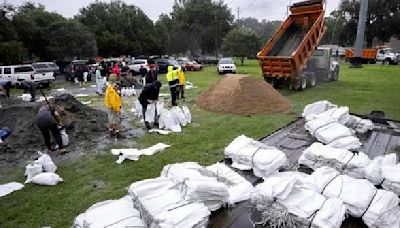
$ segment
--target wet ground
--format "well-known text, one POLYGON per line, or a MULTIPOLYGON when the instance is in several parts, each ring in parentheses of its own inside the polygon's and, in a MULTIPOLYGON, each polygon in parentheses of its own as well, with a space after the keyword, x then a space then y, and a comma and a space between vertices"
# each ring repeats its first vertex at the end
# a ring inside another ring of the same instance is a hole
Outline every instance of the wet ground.
MULTIPOLYGON (((134 115, 128 111, 136 97, 123 98, 126 105, 122 114, 121 123, 123 135, 127 138, 119 139, 110 136, 106 128, 107 119, 106 110, 103 104, 103 97, 96 94, 96 88, 93 83, 89 83, 86 87, 82 88, 72 82, 67 82, 61 78, 57 80, 51 88, 44 91, 47 96, 62 100, 62 104, 65 106, 66 114, 63 118, 70 140, 70 144, 67 148, 68 153, 60 157, 55 150, 49 153, 55 161, 74 159, 88 153, 108 153, 111 148, 132 147, 136 144, 136 138, 141 137, 146 133, 134 115)), ((10 99, 0 99, 3 106, 0 112, 0 128, 6 127, 10 128, 13 132, 0 147, 0 168, 14 166, 24 166, 31 161, 37 158, 37 151, 41 151, 45 149, 43 138, 40 131, 35 125, 34 120, 39 108, 47 104, 44 102, 26 102, 17 96, 10 99)), ((41 95, 40 91, 37 91, 37 98, 41 95)))

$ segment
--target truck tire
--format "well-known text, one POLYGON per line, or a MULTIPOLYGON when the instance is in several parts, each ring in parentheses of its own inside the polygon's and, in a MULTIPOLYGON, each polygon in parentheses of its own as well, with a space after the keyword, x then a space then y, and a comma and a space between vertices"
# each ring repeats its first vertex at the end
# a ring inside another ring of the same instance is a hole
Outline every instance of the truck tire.
POLYGON ((290 88, 294 90, 301 91, 305 89, 306 89, 307 85, 307 77, 306 79, 305 75, 302 75, 296 78, 297 79, 292 79, 291 81, 290 88))
POLYGON ((314 87, 316 84, 316 78, 315 74, 308 74, 307 77, 307 86, 310 87, 314 87))

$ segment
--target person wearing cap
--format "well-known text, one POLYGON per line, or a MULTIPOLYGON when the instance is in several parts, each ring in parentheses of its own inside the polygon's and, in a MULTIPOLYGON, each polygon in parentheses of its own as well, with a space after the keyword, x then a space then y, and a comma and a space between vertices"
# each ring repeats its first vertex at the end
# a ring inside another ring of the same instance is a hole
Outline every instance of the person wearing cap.
POLYGON ((157 72, 155 68, 155 65, 154 64, 150 64, 149 67, 150 68, 146 75, 145 80, 145 84, 151 84, 156 81, 158 80, 157 72))
POLYGON ((179 80, 177 76, 177 73, 173 66, 168 66, 168 73, 166 74, 166 78, 170 88, 171 96, 171 102, 172 106, 177 106, 176 99, 176 91, 177 87, 179 84, 179 80))
MULTIPOLYGON (((156 103, 158 99, 161 86, 162 85, 160 81, 155 81, 155 82, 145 85, 138 99, 142 107, 142 112, 146 127, 148 130, 151 129, 151 128, 148 121, 146 121, 146 116, 145 114, 147 110, 147 107, 149 104, 156 103)), ((155 124, 159 124, 157 123, 155 121, 155 124)))
POLYGON ((121 115, 122 101, 121 97, 119 93, 119 84, 115 82, 117 81, 112 81, 113 79, 107 83, 107 86, 104 101, 104 103, 107 109, 108 118, 108 122, 107 127, 111 136, 123 137, 122 136, 120 132, 120 124, 121 120, 120 117, 121 115))
POLYGON ((185 76, 183 71, 180 65, 177 70, 177 74, 179 82, 179 84, 177 90, 177 98, 179 99, 180 95, 182 97, 180 98, 185 98, 184 95, 184 89, 186 82, 185 76))

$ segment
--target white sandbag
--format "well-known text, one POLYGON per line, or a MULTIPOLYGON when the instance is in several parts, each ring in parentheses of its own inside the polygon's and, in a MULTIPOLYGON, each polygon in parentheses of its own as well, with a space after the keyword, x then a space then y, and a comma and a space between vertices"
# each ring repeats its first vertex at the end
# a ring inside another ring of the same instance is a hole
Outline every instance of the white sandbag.
POLYGON ((216 177, 218 181, 222 181, 223 183, 227 184, 228 188, 229 196, 228 203, 231 204, 235 204, 235 203, 247 200, 250 198, 250 194, 254 189, 251 183, 249 182, 243 177, 222 163, 217 163, 206 167, 206 169, 212 173, 216 177))
POLYGON ((50 172, 55 173, 55 172, 57 169, 57 167, 48 154, 39 152, 37 153, 41 156, 37 159, 37 163, 42 165, 44 172, 50 172))
POLYGON ((167 135, 171 133, 172 132, 168 130, 156 129, 150 129, 149 132, 152 133, 157 133, 163 135, 167 135))
POLYGON ((141 227, 145 228, 146 227, 144 223, 140 217, 140 212, 136 209, 134 207, 132 198, 129 195, 117 200, 109 200, 97 203, 93 205, 83 213, 76 217, 74 221, 73 228, 99 228, 110 227, 114 228, 125 227, 135 227, 139 228, 141 227))
POLYGON ((174 227, 178 228, 195 227, 204 227, 207 225, 208 217, 210 213, 203 203, 192 203, 182 199, 181 193, 177 188, 176 184, 169 179, 160 177, 161 178, 149 179, 133 183, 130 187, 128 191, 132 198, 133 198, 135 207, 139 209, 141 216, 148 227, 167 227, 171 228, 174 227))
POLYGON ((63 130, 60 130, 61 137, 62 139, 62 143, 64 147, 69 145, 69 138, 68 134, 67 134, 65 129, 61 129, 63 130))
POLYGON ((159 118, 159 128, 161 129, 170 130, 173 132, 182 132, 181 126, 180 125, 173 117, 171 112, 166 110, 162 112, 159 118))
POLYGON ((400 227, 400 214, 399 199, 397 195, 392 192, 383 190, 377 190, 376 194, 375 194, 373 199, 369 206, 367 211, 363 215, 362 219, 368 227, 385 228, 396 228, 400 227))
POLYGON ((381 184, 384 189, 391 191, 393 191, 395 194, 400 195, 400 179, 399 175, 400 171, 400 163, 393 165, 393 160, 395 155, 391 155, 393 156, 385 156, 383 160, 382 159, 382 164, 381 169, 383 180, 382 184, 381 184))
POLYGON ((350 117, 348 121, 347 121, 345 125, 350 128, 354 129, 357 133, 364 134, 369 131, 374 129, 375 125, 374 124, 371 120, 367 119, 363 119, 359 117, 352 115, 350 115, 350 117))
POLYGON ((298 160, 298 164, 302 164, 314 169, 324 166, 328 166, 334 169, 352 177, 361 179, 365 177, 364 170, 371 162, 368 156, 361 152, 357 153, 353 153, 346 149, 333 148, 333 147, 316 142, 314 143, 304 151, 298 160))
MULTIPOLYGON (((164 102, 157 101, 156 103, 152 103, 147 105, 146 113, 145 113, 147 122, 152 123, 154 122, 155 118, 156 110, 157 112, 157 117, 159 117, 164 110, 164 102), (157 111, 156 109, 157 107, 157 111)), ((139 101, 140 100, 136 100, 134 103, 134 107, 136 115, 139 118, 143 118, 143 110, 142 106, 139 101)))
POLYGON ((187 125, 187 121, 184 113, 180 107, 176 106, 174 106, 170 111, 172 115, 172 116, 175 120, 175 122, 178 122, 181 126, 185 126, 187 125))
POLYGON ((220 208, 224 203, 228 202, 229 194, 228 190, 228 186, 224 183, 218 181, 217 178, 209 175, 205 168, 201 166, 197 163, 191 162, 184 162, 186 163, 181 163, 166 165, 159 176, 164 177, 171 179, 174 183, 178 184, 180 190, 183 194, 183 198, 191 202, 201 202, 205 204, 210 211, 214 211, 220 208))
POLYGON ((322 113, 313 116, 314 119, 329 118, 333 119, 334 120, 343 125, 348 122, 350 118, 349 109, 347 106, 342 106, 340 107, 334 107, 322 113))
POLYGON ((313 136, 315 135, 316 131, 329 124, 336 123, 338 122, 335 119, 327 117, 322 117, 324 118, 317 118, 309 121, 305 123, 305 129, 313 136))
POLYGON ((391 167, 395 166, 397 162, 397 158, 396 154, 392 153, 384 156, 378 156, 373 159, 370 164, 366 167, 364 171, 365 175, 365 178, 372 182, 375 185, 379 185, 383 184, 384 179, 382 171, 383 166, 384 167, 391 167))
POLYGON ((236 151, 237 151, 248 144, 254 140, 244 135, 241 135, 237 137, 224 149, 225 158, 226 157, 230 158, 235 155, 236 151))
POLYGON ((326 100, 321 101, 315 102, 314 103, 306 105, 301 116, 306 118, 311 118, 311 116, 320 114, 321 113, 332 108, 337 107, 337 106, 326 100))
POLYGON ((315 191, 320 193, 329 198, 337 198, 341 199, 346 206, 349 214, 355 217, 361 217, 368 208, 372 199, 373 199, 376 189, 372 183, 367 180, 363 179, 356 179, 346 175, 340 175, 337 171, 332 168, 328 167, 322 167, 317 169, 309 176, 307 180, 310 184, 311 189, 315 191))
POLYGON ((328 227, 339 228, 345 218, 345 207, 340 199, 328 199, 318 193, 308 189, 302 188, 297 185, 298 181, 296 177, 288 175, 278 175, 267 178, 264 183, 257 185, 251 195, 251 203, 256 206, 258 210, 262 212, 264 222, 275 219, 274 216, 279 216, 280 213, 276 211, 282 209, 276 206, 281 205, 287 212, 301 219, 295 219, 300 224, 287 224, 288 227, 293 226, 295 227, 303 225, 308 226, 311 221, 310 227, 328 227))
POLYGON ((25 183, 30 183, 33 177, 43 172, 43 168, 41 164, 37 162, 32 163, 34 164, 28 164, 26 167, 25 172, 25 176, 27 176, 25 183))
POLYGON ((257 151, 253 156, 253 161, 252 163, 254 175, 258 177, 266 178, 275 172, 278 172, 279 169, 288 165, 289 165, 289 162, 284 153, 278 149, 274 147, 269 147, 271 148, 263 148, 257 151))
POLYGON ((351 150, 358 150, 362 145, 362 144, 358 138, 354 136, 347 136, 340 138, 336 139, 330 143, 328 145, 335 148, 341 148, 351 150))
POLYGON ((189 108, 186 106, 182 106, 182 110, 185 116, 185 118, 187 122, 187 123, 191 123, 192 122, 192 118, 189 108))
POLYGON ((126 159, 130 160, 137 161, 141 155, 147 155, 149 156, 162 151, 167 148, 171 146, 163 143, 158 143, 148 148, 140 149, 140 150, 135 148, 123 149, 112 149, 111 152, 114 155, 119 155, 119 157, 116 163, 120 164, 126 159))
POLYGON ((24 186, 23 184, 16 182, 11 182, 9 183, 0 185, 0 197, 6 196, 7 195, 15 191, 22 189, 24 186))
POLYGON ((50 185, 48 186, 56 185, 60 182, 64 181, 63 180, 59 175, 51 172, 44 172, 33 177, 31 181, 33 183, 40 185, 50 185))
POLYGON ((358 138, 357 139, 354 135, 354 131, 336 122, 335 122, 324 126, 315 131, 314 137, 315 136, 316 137, 318 141, 336 148, 351 149, 357 149, 362 145, 358 138))

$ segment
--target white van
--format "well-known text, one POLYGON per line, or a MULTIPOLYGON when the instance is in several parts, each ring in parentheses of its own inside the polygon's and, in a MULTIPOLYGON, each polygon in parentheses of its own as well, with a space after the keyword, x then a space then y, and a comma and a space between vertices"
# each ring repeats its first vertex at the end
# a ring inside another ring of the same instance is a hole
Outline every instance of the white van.
POLYGON ((36 83, 41 84, 44 86, 48 86, 51 82, 55 80, 54 74, 53 72, 49 72, 37 73, 32 66, 33 65, 16 65, 12 66, 0 66, 0 78, 3 79, 10 80, 12 85, 20 85, 22 81, 27 81, 38 82, 36 83))

